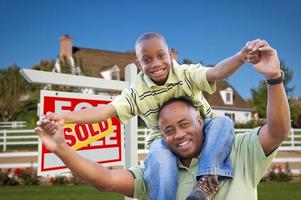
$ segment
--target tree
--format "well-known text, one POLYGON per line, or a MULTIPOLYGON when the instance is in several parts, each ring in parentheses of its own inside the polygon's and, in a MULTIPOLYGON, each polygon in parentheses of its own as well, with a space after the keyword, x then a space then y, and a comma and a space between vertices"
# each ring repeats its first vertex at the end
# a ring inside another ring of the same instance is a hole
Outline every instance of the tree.
POLYGON ((32 66, 32 69, 36 70, 47 71, 52 71, 54 67, 55 63, 55 60, 41 60, 39 64, 36 64, 32 66))
MULTIPOLYGON (((259 117, 261 118, 265 118, 266 116, 267 95, 267 87, 266 82, 265 80, 261 80, 257 88, 252 88, 251 91, 252 98, 251 103, 253 107, 258 114, 259 117)), ((288 97, 290 97, 294 89, 294 86, 289 86, 289 84, 293 77, 293 73, 292 70, 289 69, 289 67, 285 66, 285 62, 281 60, 280 63, 280 67, 283 72, 284 72, 285 76, 284 82, 283 82, 286 93, 288 97)), ((295 111, 291 110, 295 107, 294 106, 290 106, 291 112, 292 113, 295 111)), ((289 100, 289 104, 291 105, 291 103, 289 100)))
POLYGON ((292 127, 297 128, 301 128, 301 107, 297 105, 293 104, 290 104, 291 116, 292 123, 292 127))
POLYGON ((26 87, 26 83, 25 82, 22 78, 20 73, 19 72, 20 68, 16 65, 13 65, 6 68, 0 70, 0 110, 2 121, 8 121, 12 119, 14 112, 16 112, 20 107, 21 106, 20 101, 21 98, 24 93, 26 87))

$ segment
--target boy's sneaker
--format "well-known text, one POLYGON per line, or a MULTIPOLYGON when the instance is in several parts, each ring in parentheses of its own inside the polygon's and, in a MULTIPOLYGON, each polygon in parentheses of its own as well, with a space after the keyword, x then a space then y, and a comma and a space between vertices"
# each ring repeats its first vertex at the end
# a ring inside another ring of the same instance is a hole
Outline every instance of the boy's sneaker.
POLYGON ((213 199, 213 198, 218 191, 219 189, 218 175, 205 175, 198 180, 196 185, 192 190, 190 194, 186 199, 187 200, 209 200, 213 199))

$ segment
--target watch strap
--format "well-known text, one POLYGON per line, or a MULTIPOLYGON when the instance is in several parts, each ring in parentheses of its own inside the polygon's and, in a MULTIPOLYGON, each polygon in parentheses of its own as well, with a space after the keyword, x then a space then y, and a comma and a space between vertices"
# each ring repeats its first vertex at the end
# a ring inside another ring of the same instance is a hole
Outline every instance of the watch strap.
POLYGON ((268 85, 274 85, 282 83, 284 79, 284 73, 281 69, 280 72, 281 73, 280 77, 273 79, 268 79, 267 77, 266 82, 268 85))

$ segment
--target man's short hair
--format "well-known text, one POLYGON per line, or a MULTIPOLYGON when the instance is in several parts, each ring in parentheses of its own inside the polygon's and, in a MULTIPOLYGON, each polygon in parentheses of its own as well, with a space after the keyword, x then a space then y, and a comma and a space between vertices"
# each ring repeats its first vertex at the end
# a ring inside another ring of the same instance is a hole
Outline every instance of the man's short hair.
POLYGON ((159 117, 162 110, 167 106, 173 103, 177 102, 181 102, 188 106, 188 107, 196 109, 191 99, 185 96, 181 96, 179 97, 173 98, 163 103, 163 104, 160 108, 158 112, 157 119, 158 121, 159 119, 159 117))

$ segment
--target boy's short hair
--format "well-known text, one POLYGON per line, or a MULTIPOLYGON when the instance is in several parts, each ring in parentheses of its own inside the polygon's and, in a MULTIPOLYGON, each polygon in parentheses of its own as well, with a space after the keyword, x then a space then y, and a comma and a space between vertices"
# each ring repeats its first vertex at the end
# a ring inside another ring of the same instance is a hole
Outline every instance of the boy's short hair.
POLYGON ((164 37, 164 36, 159 33, 155 32, 148 32, 146 33, 145 33, 138 38, 135 45, 136 48, 138 44, 139 45, 140 42, 150 39, 154 38, 158 38, 162 40, 166 43, 166 41, 164 37))
POLYGON ((188 106, 188 107, 196 109, 196 108, 192 102, 193 101, 189 98, 185 96, 181 96, 179 97, 173 98, 163 103, 163 104, 160 108, 158 112, 157 119, 158 121, 159 119, 159 117, 162 110, 167 106, 173 103, 177 102, 181 102, 188 106))

